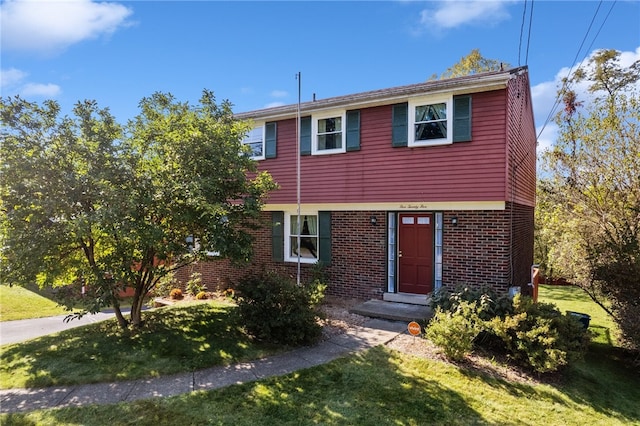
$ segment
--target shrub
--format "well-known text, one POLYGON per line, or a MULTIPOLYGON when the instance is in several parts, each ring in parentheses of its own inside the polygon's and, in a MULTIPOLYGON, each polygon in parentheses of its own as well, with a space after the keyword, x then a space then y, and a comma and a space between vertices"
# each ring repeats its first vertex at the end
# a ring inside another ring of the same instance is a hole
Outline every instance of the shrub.
POLYGON ((535 303, 529 298, 518 295, 512 300, 506 296, 498 296, 491 290, 465 287, 453 292, 442 290, 435 294, 431 301, 437 312, 426 330, 426 336, 442 349, 448 358, 458 360, 464 357, 472 350, 474 345, 494 350, 498 347, 506 351, 513 360, 540 373, 555 371, 582 357, 586 351, 589 341, 588 333, 577 319, 571 315, 563 315, 553 304, 535 303))
POLYGON ((204 291, 204 287, 201 284, 202 278, 202 274, 198 272, 194 272, 190 274, 190 277, 185 286, 188 293, 192 295, 196 295, 199 293, 204 291))
POLYGON ((170 293, 171 289, 176 288, 179 284, 173 272, 169 272, 160 278, 156 284, 153 290, 153 295, 159 297, 163 297, 170 293))
POLYGON ((202 291, 201 291, 196 295, 196 299, 201 300, 207 299, 208 297, 206 292, 202 291))
POLYGON ((172 288, 169 294, 171 299, 181 299, 183 298, 183 294, 181 289, 177 288, 172 288))
POLYGON ((241 280, 236 287, 238 299, 238 311, 248 332, 258 339, 282 344, 295 345, 312 343, 321 336, 321 327, 316 320, 320 315, 316 308, 318 303, 323 299, 324 291, 327 286, 318 279, 309 284, 299 286, 291 279, 272 272, 263 273, 246 277, 241 280))
POLYGON ((425 330, 425 336, 437 346, 441 348, 447 358, 458 361, 461 360, 472 351, 475 339, 482 330, 482 322, 477 313, 477 306, 475 302, 462 301, 457 305, 456 309, 447 311, 438 306, 433 317, 425 330))
POLYGON ((553 304, 543 303, 534 303, 531 299, 517 295, 514 299, 514 313, 503 318, 495 318, 487 323, 492 333, 501 338, 505 345, 511 357, 518 362, 540 373, 555 371, 582 357, 586 351, 589 341, 589 335, 580 322, 571 315, 563 315, 553 304))
POLYGON ((442 287, 433 294, 431 298, 431 307, 435 311, 438 307, 445 311, 456 311, 461 302, 472 302, 476 303, 476 312, 481 319, 486 320, 496 317, 503 317, 514 311, 511 298, 506 294, 499 294, 492 289, 487 287, 458 286, 455 290, 451 291, 444 287, 442 287))

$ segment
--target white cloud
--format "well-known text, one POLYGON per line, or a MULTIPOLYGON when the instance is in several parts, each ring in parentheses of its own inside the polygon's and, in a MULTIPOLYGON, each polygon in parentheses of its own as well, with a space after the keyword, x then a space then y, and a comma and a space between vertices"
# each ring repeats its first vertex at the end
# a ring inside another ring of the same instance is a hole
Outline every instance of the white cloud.
POLYGON ((7 0, 0 5, 0 24, 2 28, 2 49, 33 51, 48 53, 54 53, 76 43, 103 35, 108 35, 127 24, 126 19, 132 14, 132 10, 120 4, 114 3, 98 3, 88 0, 59 1, 55 0, 7 0))
POLYGON ((40 97, 53 98, 61 93, 61 87, 52 83, 38 83, 26 81, 29 73, 15 68, 0 70, 0 78, 2 90, 2 96, 20 95, 25 98, 40 97))
POLYGON ((9 68, 11 69, 6 69, 0 70, 0 87, 5 88, 9 88, 17 86, 27 75, 26 73, 20 70, 13 68, 9 68))
POLYGON ((624 67, 628 67, 629 66, 640 59, 640 47, 637 47, 635 51, 636 52, 631 52, 627 51, 625 52, 621 52, 620 59, 620 65, 624 67))
POLYGON ((273 102, 265 105, 264 108, 269 108, 281 106, 285 105, 285 103, 283 102, 273 102))
POLYGON ((41 97, 52 98, 56 96, 61 93, 61 89, 58 85, 54 84, 27 83, 21 88, 20 93, 23 97, 27 98, 36 96, 37 97, 41 97))
POLYGON ((507 10, 509 5, 516 2, 513 0, 473 0, 469 1, 447 0, 448 1, 438 2, 435 7, 423 10, 420 14, 420 22, 423 27, 432 31, 455 28, 467 24, 489 24, 494 25, 501 21, 509 18, 510 16, 507 10))
POLYGON ((271 97, 276 98, 283 98, 288 96, 288 92, 281 90, 273 90, 270 95, 271 97))

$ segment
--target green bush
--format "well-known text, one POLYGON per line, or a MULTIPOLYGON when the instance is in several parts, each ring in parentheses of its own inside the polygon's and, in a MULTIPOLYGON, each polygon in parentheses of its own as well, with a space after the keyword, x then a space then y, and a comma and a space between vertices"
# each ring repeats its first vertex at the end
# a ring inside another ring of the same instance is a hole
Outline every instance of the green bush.
POLYGON ((436 314, 427 328, 426 335, 436 345, 442 348, 448 358, 458 360, 465 357, 476 346, 489 350, 504 349, 513 360, 540 373, 555 371, 582 357, 587 349, 589 341, 588 333, 577 319, 571 315, 563 315, 553 304, 535 303, 529 298, 518 295, 512 300, 506 296, 500 296, 488 289, 464 287, 453 292, 441 290, 432 299, 436 314))
POLYGON ((441 348, 447 358, 458 361, 461 360, 472 351, 475 339, 482 330, 482 321, 478 316, 477 312, 478 308, 475 302, 462 301, 456 307, 456 309, 447 311, 438 306, 433 317, 425 330, 425 336, 437 346, 441 348))
POLYGON ((195 296, 199 293, 204 291, 204 288, 201 283, 202 281, 202 274, 198 272, 191 273, 188 281, 185 286, 188 293, 195 296))
POLYGON ((563 315, 553 304, 543 303, 535 303, 531 299, 517 295, 514 299, 514 313, 503 318, 497 317, 487 322, 489 330, 503 341, 511 357, 518 362, 540 373, 555 371, 582 357, 586 351, 589 341, 588 333, 577 319, 571 315, 563 315))
POLYGON ((503 317, 513 311, 512 299, 506 294, 499 294, 493 289, 486 287, 459 286, 455 290, 451 291, 444 287, 441 288, 434 293, 431 298, 431 306, 434 310, 439 307, 446 311, 455 311, 462 302, 472 302, 476 303, 476 311, 480 318, 484 320, 488 320, 497 316, 503 317))
POLYGON ((157 282, 155 286, 152 291, 155 297, 166 297, 170 293, 171 289, 179 287, 179 283, 176 278, 174 272, 169 272, 161 277, 157 282))
POLYGON ((248 276, 242 279, 236 287, 236 294, 238 302, 238 310, 244 325, 249 333, 258 339, 281 344, 294 345, 307 344, 315 341, 321 336, 321 327, 317 320, 320 314, 316 308, 323 298, 326 286, 319 278, 308 284, 299 286, 290 278, 279 275, 273 272, 264 272, 257 275, 248 276))

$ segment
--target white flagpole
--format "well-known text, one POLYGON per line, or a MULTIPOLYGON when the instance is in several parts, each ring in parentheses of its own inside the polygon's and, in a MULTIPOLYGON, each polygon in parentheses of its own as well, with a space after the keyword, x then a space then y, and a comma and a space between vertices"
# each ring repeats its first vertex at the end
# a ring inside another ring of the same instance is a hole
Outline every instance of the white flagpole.
POLYGON ((301 264, 301 201, 301 175, 300 152, 301 134, 300 136, 301 128, 300 103, 301 103, 301 74, 299 71, 296 76, 298 83, 298 94, 297 115, 296 130, 297 134, 296 153, 296 179, 297 187, 296 185, 297 205, 297 285, 300 286, 301 264))

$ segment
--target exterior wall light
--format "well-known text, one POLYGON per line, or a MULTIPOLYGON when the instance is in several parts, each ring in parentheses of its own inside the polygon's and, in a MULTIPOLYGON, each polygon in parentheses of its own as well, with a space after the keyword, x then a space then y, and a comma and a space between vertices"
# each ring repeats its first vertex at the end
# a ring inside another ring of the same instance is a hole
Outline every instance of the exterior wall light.
POLYGON ((458 219, 457 216, 455 216, 451 218, 451 222, 452 226, 456 227, 458 223, 458 219))
POLYGON ((377 224, 377 220, 376 216, 372 215, 371 217, 370 215, 370 222, 372 226, 376 226, 377 224))

